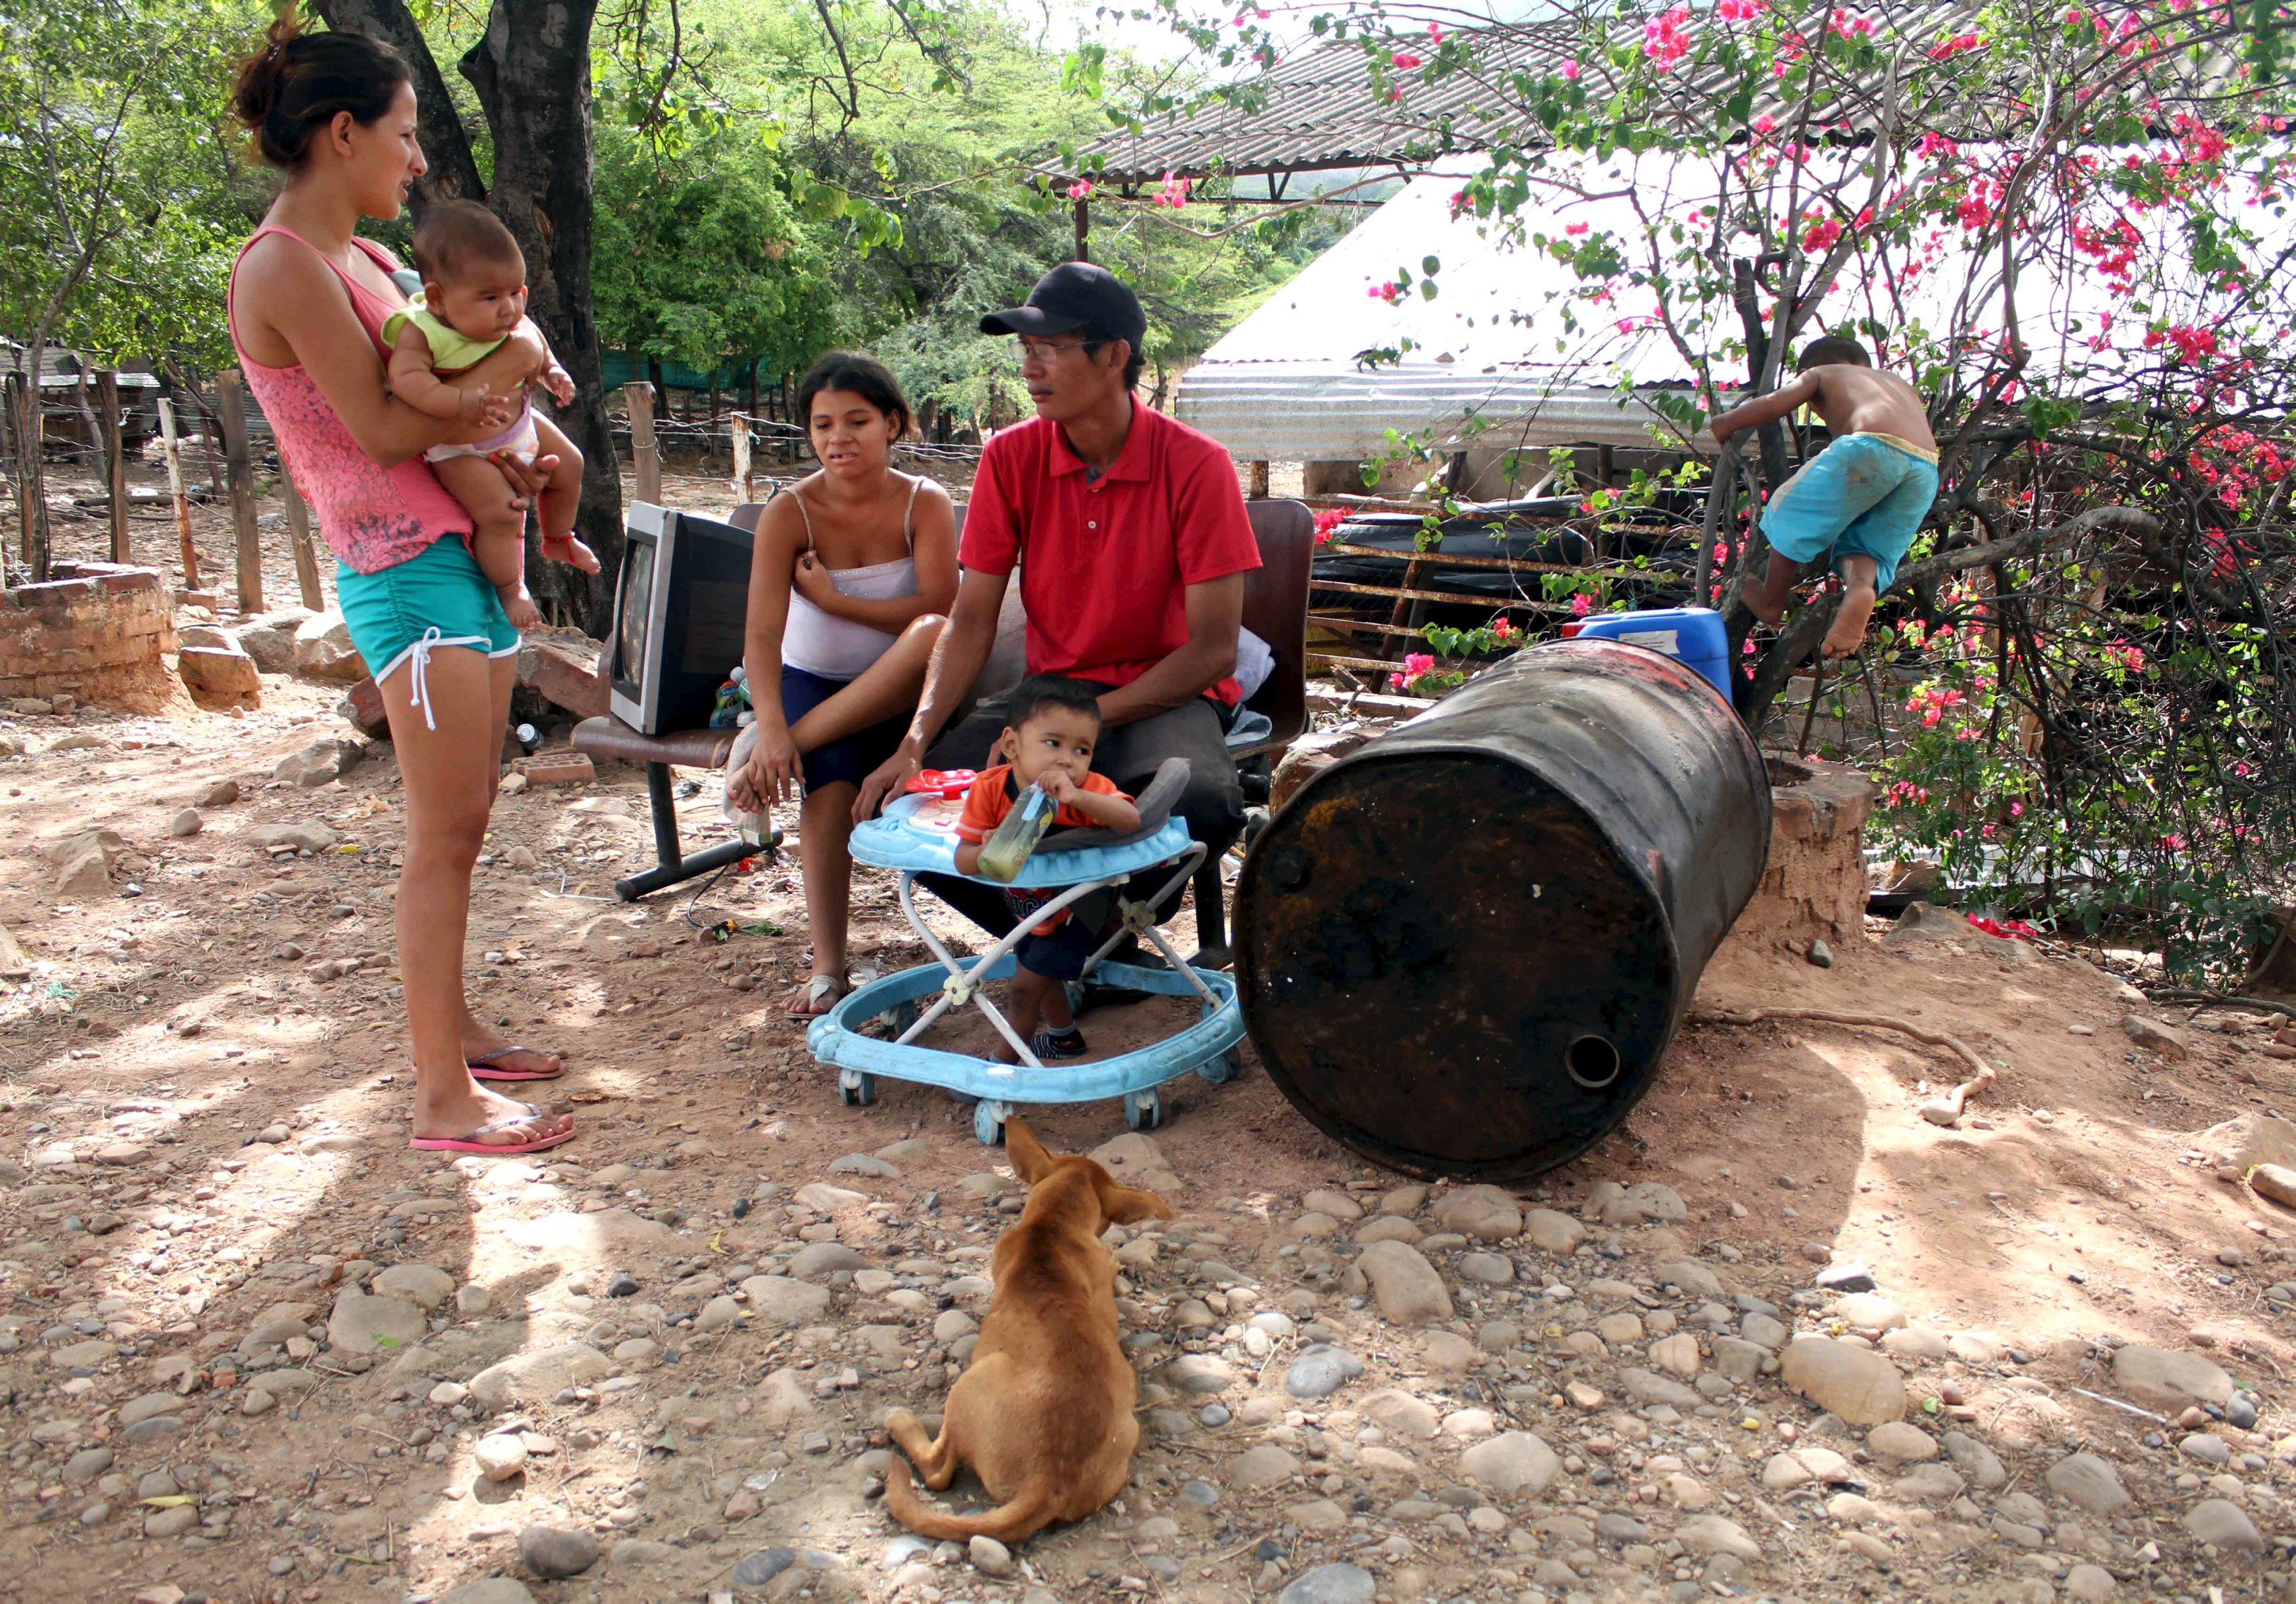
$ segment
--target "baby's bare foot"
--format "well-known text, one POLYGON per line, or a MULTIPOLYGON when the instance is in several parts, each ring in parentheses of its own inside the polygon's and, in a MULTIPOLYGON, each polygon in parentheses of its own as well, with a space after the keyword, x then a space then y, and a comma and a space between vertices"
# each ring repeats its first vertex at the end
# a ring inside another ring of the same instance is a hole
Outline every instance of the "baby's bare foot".
POLYGON ((498 593, 512 627, 523 631, 539 627, 543 622, 538 609, 527 587, 522 583, 498 587, 498 593))
POLYGON ((545 535, 540 541, 540 551, 549 559, 568 563, 584 572, 595 573, 600 571, 601 564, 592 549, 577 537, 570 534, 564 536, 545 535))

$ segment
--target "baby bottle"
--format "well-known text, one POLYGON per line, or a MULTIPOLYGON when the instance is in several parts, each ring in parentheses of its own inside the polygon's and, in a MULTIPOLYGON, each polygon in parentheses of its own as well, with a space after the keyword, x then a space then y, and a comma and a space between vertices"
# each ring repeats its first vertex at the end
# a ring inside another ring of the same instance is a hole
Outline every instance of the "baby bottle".
POLYGON ((1057 809, 1041 788, 1031 783, 982 846, 976 871, 980 876, 1002 883, 1011 883, 1018 875, 1053 822, 1057 809))

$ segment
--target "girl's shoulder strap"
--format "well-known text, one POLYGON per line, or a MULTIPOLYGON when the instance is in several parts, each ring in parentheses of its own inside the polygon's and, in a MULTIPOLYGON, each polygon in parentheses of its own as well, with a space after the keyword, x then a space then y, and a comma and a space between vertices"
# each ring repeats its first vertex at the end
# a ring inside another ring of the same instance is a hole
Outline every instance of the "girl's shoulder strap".
POLYGON ((916 499, 927 479, 926 475, 913 475, 909 495, 905 505, 904 519, 904 542, 913 554, 914 549, 914 511, 916 499))
POLYGON ((806 551, 809 552, 815 549, 815 536, 806 500, 800 488, 801 480, 779 489, 774 500, 785 495, 798 505, 806 531, 806 551))

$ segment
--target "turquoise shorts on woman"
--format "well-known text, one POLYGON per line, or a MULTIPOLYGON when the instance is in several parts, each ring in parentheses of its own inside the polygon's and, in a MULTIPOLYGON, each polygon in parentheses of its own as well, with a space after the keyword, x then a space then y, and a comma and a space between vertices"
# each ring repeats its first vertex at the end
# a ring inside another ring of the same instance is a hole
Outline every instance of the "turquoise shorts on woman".
POLYGON ((361 573, 340 563, 336 578, 337 599, 353 643, 379 684, 405 662, 412 661, 412 694, 430 728, 436 728, 425 687, 429 653, 439 646, 470 647, 484 651, 489 658, 505 658, 518 651, 522 638, 509 621, 498 596, 459 533, 449 533, 408 560, 373 573, 361 573))

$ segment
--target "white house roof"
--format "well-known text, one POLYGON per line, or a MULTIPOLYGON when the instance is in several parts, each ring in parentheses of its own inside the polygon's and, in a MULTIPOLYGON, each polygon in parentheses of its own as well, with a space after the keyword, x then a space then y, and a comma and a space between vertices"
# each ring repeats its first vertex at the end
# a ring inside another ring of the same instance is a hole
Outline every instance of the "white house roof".
MULTIPOLYGON (((1472 443, 1514 447, 1585 443, 1648 446, 1659 394, 1688 389, 1693 374, 1663 331, 1648 324, 1655 298, 1621 283, 1611 303, 1592 307, 1573 295, 1583 287, 1571 266, 1527 244, 1512 247, 1450 209, 1468 167, 1416 177, 1220 340, 1184 377, 1175 406, 1179 418, 1220 439, 1239 460, 1353 460, 1381 454, 1392 430, 1450 450, 1472 443), (1436 299, 1423 299, 1415 282, 1391 305, 1375 291, 1405 274, 1418 281, 1430 257, 1438 262, 1436 299)), ((1682 219, 1712 203, 1718 185, 1710 165, 1665 155, 1621 156, 1569 170, 1577 193, 1535 191, 1518 213, 1524 233, 1569 241, 1577 227, 1639 243, 1645 217, 1682 219)), ((2035 367, 2043 371, 2123 303, 2086 263, 2021 266, 2016 299, 2035 367)), ((1905 315, 1934 331, 1954 325, 1953 307, 1965 294, 1980 313, 1964 324, 1999 327, 1998 257, 1972 260, 1948 243, 1936 266, 1900 295, 1905 315)), ((1864 315, 1894 323, 1900 315, 1886 304, 1871 305, 1854 263, 1824 306, 1824 322, 1844 324, 1864 315)), ((2281 246, 2296 245, 2289 220, 2254 208, 2242 220, 2281 246)), ((2152 249, 2169 261, 2181 259, 2164 237, 2172 222, 2158 212, 2145 222, 2152 249)), ((2154 314, 2171 313, 2175 291, 2152 286, 2154 314)), ((1733 316, 1705 338, 1736 332, 1733 316)))

